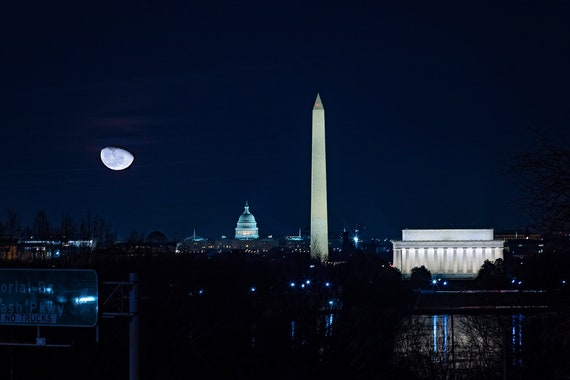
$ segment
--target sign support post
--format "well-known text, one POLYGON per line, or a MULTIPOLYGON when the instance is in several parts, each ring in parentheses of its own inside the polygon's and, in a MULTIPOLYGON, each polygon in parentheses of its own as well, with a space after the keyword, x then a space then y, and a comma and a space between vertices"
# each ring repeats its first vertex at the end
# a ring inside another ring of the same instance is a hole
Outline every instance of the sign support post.
POLYGON ((138 273, 129 273, 129 280, 131 284, 129 305, 130 319, 130 345, 129 343, 130 351, 130 380, 139 380, 139 362, 138 364, 139 355, 139 283, 138 273))

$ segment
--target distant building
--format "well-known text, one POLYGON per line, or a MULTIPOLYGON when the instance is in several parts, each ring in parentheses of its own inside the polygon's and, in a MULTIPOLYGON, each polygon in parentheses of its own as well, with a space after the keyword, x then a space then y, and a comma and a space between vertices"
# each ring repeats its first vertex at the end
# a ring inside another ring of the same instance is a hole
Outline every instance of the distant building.
POLYGON ((95 240, 69 240, 65 241, 59 240, 36 240, 32 238, 18 241, 17 255, 17 259, 21 261, 43 260, 50 259, 55 259, 60 257, 78 253, 93 252, 96 247, 95 240))
POLYGON ((196 235, 196 231, 194 229, 193 235, 185 238, 184 240, 176 244, 175 252, 176 254, 195 253, 206 253, 210 247, 208 239, 196 235))
POLYGON ((168 254, 172 253, 173 249, 173 243, 169 242, 165 234, 160 231, 153 231, 147 235, 145 242, 140 246, 144 246, 144 253, 147 254, 157 255, 168 254))
POLYGON ((0 261, 10 261, 18 259, 18 241, 16 238, 6 237, 0 237, 0 261))
POLYGON ((256 220, 253 214, 250 213, 248 202, 245 202, 244 211, 239 217, 236 225, 234 238, 227 238, 226 236, 216 239, 208 239, 194 235, 187 238, 177 244, 176 250, 176 254, 196 253, 213 254, 234 251, 244 251, 250 253, 264 253, 279 245, 278 240, 270 236, 260 239, 256 220))
POLYGON ((284 248, 292 252, 303 253, 310 253, 310 236, 302 236, 300 230, 298 235, 285 236, 279 239, 278 244, 279 247, 284 248))
POLYGON ((531 255, 544 253, 545 242, 541 234, 531 233, 529 231, 521 232, 514 231, 516 232, 505 232, 496 235, 496 238, 505 241, 505 253, 509 255, 510 257, 521 258, 531 255))
POLYGON ((494 229, 404 229, 402 233, 402 241, 392 241, 393 247, 393 263, 401 272, 404 277, 409 276, 413 267, 425 266, 432 274, 450 278, 471 279, 476 277, 480 268, 485 260, 494 261, 499 258, 503 259, 504 240, 494 240, 494 229))
POLYGON ((246 202, 244 208, 244 212, 240 216, 238 220, 237 225, 235 229, 235 239, 242 240, 250 240, 259 238, 257 223, 254 216, 250 213, 249 209, 248 202, 246 202))

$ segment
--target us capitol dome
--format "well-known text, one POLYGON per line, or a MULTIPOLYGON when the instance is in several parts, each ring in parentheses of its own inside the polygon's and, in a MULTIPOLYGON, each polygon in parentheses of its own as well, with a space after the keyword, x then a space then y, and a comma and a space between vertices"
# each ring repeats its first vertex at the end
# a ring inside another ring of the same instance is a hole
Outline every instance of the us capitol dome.
POLYGON ((240 216, 238 220, 237 225, 235 229, 235 239, 244 240, 250 240, 259 238, 257 224, 254 215, 250 213, 249 208, 247 200, 244 207, 244 212, 240 216))

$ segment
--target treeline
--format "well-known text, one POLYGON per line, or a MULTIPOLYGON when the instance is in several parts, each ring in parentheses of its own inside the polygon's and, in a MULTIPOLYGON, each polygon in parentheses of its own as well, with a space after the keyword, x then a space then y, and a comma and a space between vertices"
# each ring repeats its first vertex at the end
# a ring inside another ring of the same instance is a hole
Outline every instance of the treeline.
POLYGON ((7 209, 4 218, 0 220, 0 236, 9 244, 13 244, 22 239, 44 241, 53 241, 68 242, 74 240, 94 240, 99 248, 107 248, 112 246, 116 240, 116 233, 112 230, 112 224, 99 215, 89 212, 84 216, 77 220, 67 214, 63 214, 59 221, 55 222, 49 218, 45 210, 38 210, 34 215, 30 225, 23 225, 21 215, 12 209, 7 209))

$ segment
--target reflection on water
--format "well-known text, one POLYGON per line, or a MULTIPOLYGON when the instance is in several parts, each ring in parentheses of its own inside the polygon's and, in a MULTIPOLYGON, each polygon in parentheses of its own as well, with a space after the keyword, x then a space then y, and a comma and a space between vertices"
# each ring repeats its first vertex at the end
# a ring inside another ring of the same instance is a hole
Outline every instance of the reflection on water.
POLYGON ((256 347, 256 327, 257 327, 255 323, 254 322, 251 326, 250 337, 250 348, 252 348, 252 349, 256 347))
POLYGON ((311 324, 306 321, 302 322, 293 320, 290 322, 289 333, 291 345, 291 348, 293 348, 306 345, 310 335, 314 338, 321 336, 325 338, 331 338, 334 334, 338 316, 334 313, 327 313, 325 314, 318 315, 317 320, 315 325, 311 326, 311 324))
POLYGON ((439 315, 433 315, 432 320, 433 354, 433 361, 437 360, 438 356, 438 351, 442 356, 444 362, 448 362, 449 348, 449 335, 448 320, 449 316, 447 315, 437 316, 439 315))
POLYGON ((513 314, 512 317, 511 339, 512 359, 512 365, 515 366, 522 367, 522 356, 523 334, 523 330, 522 328, 524 317, 522 314, 513 314))
POLYGON ((411 316, 404 321, 395 343, 395 351, 396 361, 406 363, 414 371, 430 377, 452 377, 456 378, 471 377, 474 373, 486 377, 494 377, 500 375, 505 370, 507 350, 510 354, 512 368, 522 367, 523 324, 525 319, 524 314, 515 314, 507 316, 499 315, 460 315, 442 314, 440 315, 419 315, 411 316))
POLYGON ((322 316, 323 320, 325 337, 329 337, 333 335, 333 331, 335 315, 332 313, 327 314, 322 316))
POLYGON ((331 312, 326 312, 289 319, 274 320, 270 325, 267 320, 256 321, 250 325, 249 346, 253 353, 263 353, 268 351, 281 352, 281 357, 303 360, 310 358, 333 365, 338 364, 338 358, 344 358, 347 363, 367 363, 370 347, 391 356, 381 359, 387 364, 406 371, 415 378, 426 379, 518 378, 528 363, 528 356, 523 362, 523 344, 526 331, 527 343, 531 342, 532 332, 528 325, 534 316, 522 314, 433 314, 401 316, 401 324, 391 324, 399 327, 395 333, 393 329, 380 341, 372 330, 361 331, 343 314, 331 312))
POLYGON ((296 329, 296 326, 295 321, 291 321, 290 328, 290 336, 292 343, 295 339, 296 329))

